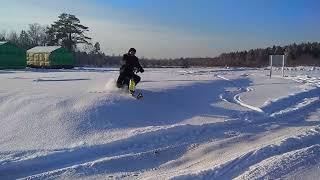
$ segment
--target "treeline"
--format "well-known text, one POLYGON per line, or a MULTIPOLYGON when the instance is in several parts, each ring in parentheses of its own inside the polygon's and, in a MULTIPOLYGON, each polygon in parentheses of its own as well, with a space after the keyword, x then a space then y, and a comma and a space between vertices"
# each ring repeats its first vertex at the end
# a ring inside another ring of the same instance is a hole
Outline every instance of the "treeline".
POLYGON ((103 53, 84 52, 80 52, 80 51, 78 52, 74 52, 74 54, 76 66, 83 66, 102 67, 116 67, 120 66, 120 62, 122 57, 118 56, 107 56, 103 53))
POLYGON ((142 61, 148 66, 154 67, 169 66, 188 67, 192 66, 205 67, 224 66, 239 67, 263 67, 269 65, 269 55, 287 55, 287 65, 290 66, 306 65, 315 66, 320 66, 320 42, 315 42, 313 43, 305 43, 288 45, 283 47, 279 46, 276 46, 265 48, 252 49, 248 51, 241 51, 226 53, 224 53, 217 57, 211 58, 182 58, 176 59, 158 60, 148 61, 149 60, 142 61))
MULTIPOLYGON (((217 57, 212 58, 208 57, 206 58, 189 58, 167 59, 140 59, 142 66, 147 67, 182 67, 186 68, 191 67, 212 67, 219 66, 242 67, 264 67, 269 65, 269 55, 280 55, 287 54, 287 65, 290 66, 308 65, 311 66, 320 66, 320 43, 315 42, 313 43, 308 43, 294 44, 282 47, 280 46, 276 46, 265 48, 252 49, 248 51, 241 51, 226 53, 224 53, 217 57)), ((76 53, 77 65, 80 66, 119 66, 120 64, 121 56, 107 56, 103 54, 93 54, 82 52, 76 53)))
POLYGON ((30 49, 37 46, 61 46, 67 49, 72 52, 85 51, 91 54, 95 54, 102 53, 100 50, 100 45, 97 41, 93 46, 93 44, 90 37, 86 36, 86 32, 89 31, 89 28, 81 24, 79 19, 74 15, 64 13, 58 16, 58 20, 54 22, 49 26, 43 26, 37 23, 30 24, 28 28, 18 33, 14 31, 7 33, 4 31, 0 32, 0 41, 8 41, 26 50, 30 49))
POLYGON ((48 36, 46 32, 46 31, 48 27, 40 25, 40 24, 35 23, 29 25, 28 29, 24 30, 23 30, 19 33, 15 32, 17 31, 12 31, 8 33, 4 31, 0 32, 0 41, 8 41, 14 44, 23 49, 27 50, 36 46, 44 46, 47 44, 48 40, 48 36))
POLYGON ((275 46, 263 49, 254 49, 247 51, 236 52, 228 53, 224 53, 220 55, 217 59, 218 62, 229 66, 249 66, 256 67, 267 66, 269 63, 269 55, 287 55, 287 66, 307 65, 320 66, 320 42, 314 42, 310 43, 293 44, 282 47, 280 46, 275 46))

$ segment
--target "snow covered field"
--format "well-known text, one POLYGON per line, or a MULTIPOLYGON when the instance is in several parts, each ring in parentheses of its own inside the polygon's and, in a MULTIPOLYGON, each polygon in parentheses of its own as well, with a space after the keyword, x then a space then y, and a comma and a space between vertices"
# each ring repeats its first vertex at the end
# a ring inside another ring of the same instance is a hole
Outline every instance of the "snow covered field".
POLYGON ((300 67, 286 70, 287 77, 280 77, 280 70, 275 70, 273 78, 267 77, 268 71, 263 69, 235 68, 146 69, 138 88, 144 95, 144 99, 138 101, 113 87, 118 74, 118 69, 109 69, 81 68, 73 70, 36 70, 32 69, 23 71, 0 70, 0 179, 50 179, 54 178, 81 179, 231 179, 317 179, 320 174, 320 68, 300 67))

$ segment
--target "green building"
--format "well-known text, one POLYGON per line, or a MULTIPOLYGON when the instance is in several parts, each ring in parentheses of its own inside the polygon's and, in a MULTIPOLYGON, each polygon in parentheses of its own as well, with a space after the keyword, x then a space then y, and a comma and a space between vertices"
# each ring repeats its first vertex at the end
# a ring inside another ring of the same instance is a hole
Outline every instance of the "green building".
POLYGON ((26 51, 21 48, 20 48, 9 42, 0 42, 0 69, 22 69, 26 67, 26 51))
POLYGON ((27 53, 27 66, 32 67, 54 68, 73 68, 74 66, 74 61, 72 53, 67 50, 67 49, 63 48, 60 46, 39 46, 28 50, 27 53))

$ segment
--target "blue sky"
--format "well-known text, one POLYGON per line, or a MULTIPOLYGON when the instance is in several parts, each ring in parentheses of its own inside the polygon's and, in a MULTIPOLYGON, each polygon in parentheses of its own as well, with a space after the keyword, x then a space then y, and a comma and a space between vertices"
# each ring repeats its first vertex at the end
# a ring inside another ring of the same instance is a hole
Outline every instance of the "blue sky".
POLYGON ((154 57, 178 57, 187 56, 196 57, 215 56, 225 52, 278 45, 290 44, 294 42, 298 43, 308 41, 320 41, 320 1, 316 0, 91 0, 78 0, 76 4, 72 1, 64 0, 50 1, 30 0, 26 2, 15 0, 6 0, 0 8, 0 31, 4 29, 8 31, 12 29, 19 31, 31 23, 36 22, 43 24, 50 24, 57 19, 58 14, 65 12, 74 14, 79 17, 82 23, 89 26, 91 35, 95 41, 99 41, 107 54, 122 54, 130 47, 137 47, 139 56, 154 57), (7 13, 13 14, 8 17, 7 13))

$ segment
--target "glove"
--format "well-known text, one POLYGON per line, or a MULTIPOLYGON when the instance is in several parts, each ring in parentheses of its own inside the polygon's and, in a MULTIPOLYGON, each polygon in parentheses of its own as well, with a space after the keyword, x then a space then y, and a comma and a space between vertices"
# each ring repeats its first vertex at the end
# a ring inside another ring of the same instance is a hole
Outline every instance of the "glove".
POLYGON ((141 67, 140 72, 143 73, 144 71, 143 67, 142 69, 141 67))

